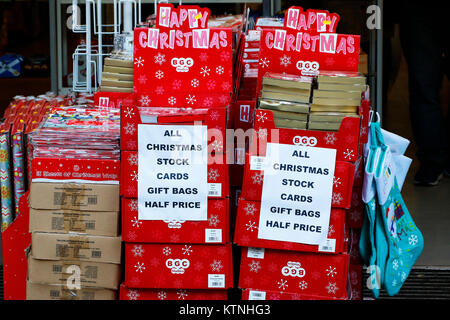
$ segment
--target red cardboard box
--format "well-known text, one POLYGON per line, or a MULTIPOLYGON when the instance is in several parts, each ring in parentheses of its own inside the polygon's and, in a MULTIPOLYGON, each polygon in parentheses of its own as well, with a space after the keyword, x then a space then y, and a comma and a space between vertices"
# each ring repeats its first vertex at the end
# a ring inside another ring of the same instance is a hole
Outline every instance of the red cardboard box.
POLYGON ((123 283, 120 287, 120 294, 119 299, 122 300, 227 300, 227 290, 208 290, 170 289, 134 289, 128 288, 123 283))
POLYGON ((227 289, 233 287, 232 256, 232 249, 231 244, 219 245, 164 244, 150 244, 126 243, 125 248, 125 285, 132 288, 144 288, 191 289, 227 289))
POLYGON ((32 161, 32 181, 35 182, 73 182, 86 183, 90 181, 108 184, 118 184, 120 177, 120 161, 118 160, 81 159, 57 158, 34 158, 32 161))
POLYGON ((242 252, 239 285, 240 288, 257 288, 264 290, 283 292, 288 292, 337 299, 347 299, 347 281, 349 261, 348 254, 328 255, 313 253, 301 253, 297 252, 268 249, 243 248, 242 252))
POLYGON ((117 92, 103 92, 97 91, 94 95, 94 102, 96 106, 111 108, 120 108, 121 106, 134 105, 136 102, 136 98, 134 94, 117 92))
POLYGON ((352 191, 351 204, 350 208, 347 211, 347 224, 349 228, 353 228, 358 229, 362 228, 364 213, 364 204, 362 200, 362 186, 355 186, 352 191))
POLYGON ((339 131, 335 132, 327 131, 303 130, 284 128, 276 128, 272 110, 256 109, 255 113, 254 124, 255 133, 253 143, 251 148, 252 154, 259 155, 264 155, 266 151, 266 143, 268 142, 309 146, 314 147, 330 148, 337 149, 336 160, 339 161, 355 162, 358 158, 358 147, 360 131, 361 118, 347 117, 342 120, 339 131))
POLYGON ((226 243, 229 239, 229 206, 228 199, 216 200, 208 200, 208 221, 190 221, 170 220, 166 221, 158 220, 138 220, 138 212, 137 199, 122 198, 122 239, 126 242, 153 243, 188 243, 197 244, 226 243))
MULTIPOLYGON (((333 183, 332 208, 349 208, 351 203, 351 197, 353 185, 353 178, 355 169, 353 163, 341 161, 336 161, 333 183)), ((256 201, 261 201, 264 176, 264 172, 260 170, 252 170, 252 155, 247 152, 244 170, 244 178, 241 199, 256 201)))
POLYGON ((349 241, 348 251, 350 256, 350 260, 351 264, 357 265, 362 264, 362 261, 359 250, 359 244, 361 233, 361 229, 349 229, 348 233, 349 241))
MULTIPOLYGON (((130 198, 137 198, 138 194, 138 151, 123 151, 121 156, 122 160, 121 164, 122 168, 121 176, 120 192, 122 196, 130 198)), ((228 165, 226 164, 225 153, 221 156, 224 158, 222 163, 214 163, 208 164, 208 175, 207 179, 208 183, 208 195, 209 199, 225 198, 229 196, 229 186, 228 165)))
POLYGON ((338 299, 333 299, 328 297, 309 295, 288 292, 282 291, 264 290, 256 289, 246 288, 242 290, 242 300, 340 300, 338 299))
POLYGON ((121 150, 132 151, 137 151, 138 147, 138 137, 137 130, 138 124, 178 125, 193 125, 197 123, 208 126, 208 152, 221 153, 225 153, 225 137, 227 118, 227 108, 223 107, 205 109, 175 108, 139 108, 136 106, 127 106, 121 109, 121 150))
POLYGON ((328 242, 322 246, 303 244, 293 242, 259 239, 258 234, 260 202, 248 201, 239 199, 238 214, 236 222, 236 228, 234 241, 240 246, 264 248, 288 250, 306 252, 337 253, 341 253, 345 252, 344 240, 345 214, 345 210, 332 208, 330 216, 330 220, 328 234, 328 242))

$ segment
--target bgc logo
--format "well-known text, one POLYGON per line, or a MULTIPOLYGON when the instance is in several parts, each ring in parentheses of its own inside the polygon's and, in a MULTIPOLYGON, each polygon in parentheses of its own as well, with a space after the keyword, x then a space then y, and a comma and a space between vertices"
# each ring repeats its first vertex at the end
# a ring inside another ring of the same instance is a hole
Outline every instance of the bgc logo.
POLYGON ((190 67, 192 67, 194 63, 194 60, 191 58, 173 58, 171 61, 171 65, 176 68, 176 71, 179 72, 188 72, 190 67))
POLYGON ((319 63, 316 61, 306 61, 298 60, 296 64, 296 68, 300 71, 302 75, 306 75, 313 76, 318 74, 319 67, 319 63))
POLYGON ((301 268, 301 263, 299 262, 295 262, 289 261, 286 266, 283 267, 281 271, 283 276, 286 276, 297 277, 301 278, 305 276, 306 272, 304 268, 301 268))
POLYGON ((313 137, 306 137, 300 136, 296 136, 293 138, 293 142, 295 145, 306 146, 312 146, 310 147, 317 145, 317 138, 313 137))
POLYGON ((190 265, 190 264, 189 260, 185 259, 170 259, 166 260, 166 267, 170 269, 172 274, 184 274, 186 268, 187 269, 190 265))

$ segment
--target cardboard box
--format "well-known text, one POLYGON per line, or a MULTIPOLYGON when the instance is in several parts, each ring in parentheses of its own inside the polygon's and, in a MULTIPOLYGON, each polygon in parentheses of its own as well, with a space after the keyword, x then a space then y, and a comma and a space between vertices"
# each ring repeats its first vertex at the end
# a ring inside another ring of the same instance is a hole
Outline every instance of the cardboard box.
POLYGON ((62 261, 40 260, 34 259, 31 255, 28 258, 28 280, 33 283, 60 285, 66 287, 68 278, 73 275, 75 271, 70 269, 77 267, 80 269, 80 284, 82 288, 91 287, 97 288, 118 289, 119 287, 121 276, 121 265, 109 263, 101 263, 86 261, 62 261))
POLYGON ((125 243, 125 285, 132 288, 202 289, 227 289, 233 287, 232 258, 232 244, 220 245, 163 244, 151 244, 125 243))
MULTIPOLYGON (((360 137, 360 129, 362 118, 348 117, 343 118, 338 132, 293 129, 276 127, 272 110, 256 109, 255 112, 254 124, 255 134, 254 142, 250 150, 256 155, 265 155, 266 145, 269 142, 296 145, 304 145, 314 147, 337 149, 336 160, 350 162, 355 162, 358 158, 358 145, 360 137)), ((362 102, 359 114, 362 115, 369 106, 362 102)))
POLYGON ((29 200, 31 209, 64 209, 90 211, 120 211, 119 184, 114 184, 74 183, 58 183, 36 182, 32 182, 30 189, 30 196, 29 200))
POLYGON ((123 240, 127 242, 152 243, 191 243, 204 244, 224 243, 229 241, 229 200, 225 199, 217 200, 208 200, 208 221, 158 220, 138 220, 138 212, 137 199, 122 198, 122 230, 123 240))
POLYGON ((344 209, 332 208, 330 218, 327 241, 322 245, 311 245, 293 242, 259 239, 257 227, 259 226, 261 202, 247 201, 240 198, 238 208, 238 213, 236 222, 235 243, 241 246, 277 249, 304 252, 313 252, 333 254, 346 252, 344 244, 345 236, 344 231, 346 214, 344 209), (248 226, 256 226, 253 228, 248 226))
POLYGON ((128 288, 123 283, 120 287, 120 291, 119 300, 227 300, 227 290, 207 290, 185 289, 134 289, 128 288))
POLYGON ((121 237, 113 237, 86 235, 74 233, 69 234, 55 233, 32 232, 32 255, 35 259, 50 260, 74 260, 100 262, 121 264, 121 237))
POLYGON ((116 300, 116 290, 105 289, 83 288, 80 290, 69 290, 60 285, 54 285, 38 284, 27 282, 26 295, 26 300, 116 300))
POLYGON ((92 235, 113 236, 119 236, 119 212, 85 211, 55 209, 51 210, 34 209, 30 208, 30 220, 29 231, 32 232, 36 231, 47 232, 69 233, 70 232, 83 233, 92 235))
MULTIPOLYGON (((333 182, 333 187, 332 200, 331 204, 333 208, 349 208, 351 204, 351 198, 353 186, 355 167, 353 163, 342 161, 336 161, 333 182)), ((259 166, 252 166, 253 155, 248 153, 247 152, 244 169, 244 177, 241 197, 246 200, 257 201, 261 201, 264 178, 264 170, 257 170, 259 166)), ((256 156, 255 160, 260 157, 256 156)))
POLYGON ((328 255, 313 253, 302 253, 298 252, 267 249, 243 248, 242 252, 239 282, 239 288, 258 288, 262 290, 289 292, 312 296, 317 296, 334 299, 347 299, 347 282, 349 262, 349 256, 346 254, 328 255))
POLYGON ((348 300, 346 299, 333 299, 328 297, 309 295, 302 294, 282 291, 269 290, 265 290, 249 288, 244 288, 246 289, 242 289, 242 300, 348 300))

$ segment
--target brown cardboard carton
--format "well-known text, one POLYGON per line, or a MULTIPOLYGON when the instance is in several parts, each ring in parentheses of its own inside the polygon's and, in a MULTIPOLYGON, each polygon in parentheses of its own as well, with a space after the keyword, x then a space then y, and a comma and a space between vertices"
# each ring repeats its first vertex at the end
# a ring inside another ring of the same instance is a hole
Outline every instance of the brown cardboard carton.
POLYGON ((86 235, 75 233, 67 233, 69 234, 57 233, 33 232, 32 239, 31 254, 35 259, 50 260, 75 260, 112 263, 121 264, 121 237, 113 237, 86 235))
POLYGON ((58 183, 36 182, 32 182, 30 189, 30 207, 36 209, 64 209, 90 211, 120 211, 119 185, 107 184, 92 184, 58 183))
POLYGON ((32 232, 36 231, 66 233, 70 232, 83 233, 92 235, 115 236, 119 236, 119 212, 83 211, 56 209, 45 210, 43 209, 34 209, 30 208, 29 231, 32 232))
POLYGON ((116 300, 116 290, 105 289, 83 288, 79 290, 70 290, 66 287, 59 285, 55 285, 37 284, 27 281, 26 296, 26 300, 116 300))
POLYGON ((78 270, 80 275, 80 286, 83 288, 92 287, 97 288, 118 289, 120 283, 121 271, 121 267, 119 264, 105 263, 100 263, 88 261, 63 261, 41 260, 34 259, 31 255, 28 258, 28 280, 33 283, 56 285, 61 285, 67 287, 67 283, 71 283, 78 270))

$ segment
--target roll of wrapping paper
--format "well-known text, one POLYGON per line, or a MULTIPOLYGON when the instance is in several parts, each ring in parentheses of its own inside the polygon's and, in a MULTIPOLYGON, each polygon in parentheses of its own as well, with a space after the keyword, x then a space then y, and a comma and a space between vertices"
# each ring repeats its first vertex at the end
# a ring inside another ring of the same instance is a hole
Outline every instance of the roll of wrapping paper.
POLYGON ((9 132, 4 132, 0 134, 0 178, 1 200, 2 225, 1 230, 4 231, 12 222, 14 218, 14 211, 12 199, 10 170, 9 145, 9 132))
POLYGON ((19 209, 18 205, 20 197, 25 193, 25 180, 24 166, 25 168, 24 157, 23 132, 18 132, 13 135, 12 140, 12 156, 13 164, 14 186, 15 214, 18 215, 19 213, 19 209))

